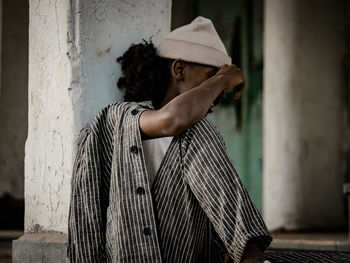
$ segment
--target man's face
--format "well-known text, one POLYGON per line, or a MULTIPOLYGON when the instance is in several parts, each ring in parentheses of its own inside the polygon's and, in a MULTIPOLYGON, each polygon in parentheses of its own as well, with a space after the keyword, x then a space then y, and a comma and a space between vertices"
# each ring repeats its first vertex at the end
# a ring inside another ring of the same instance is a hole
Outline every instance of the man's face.
MULTIPOLYGON (((185 82, 187 81, 187 84, 188 90, 198 86, 204 81, 215 75, 216 73, 219 69, 215 67, 211 66, 203 65, 194 63, 190 63, 186 62, 188 66, 187 68, 186 66, 188 73, 187 71, 185 82)), ((224 96, 224 90, 217 98, 210 108, 209 107, 208 113, 210 113, 214 111, 214 107, 218 104, 220 103, 224 96)))
POLYGON ((187 65, 185 70, 187 71, 186 73, 186 77, 185 81, 187 81, 188 85, 188 86, 193 88, 199 85, 204 81, 215 75, 218 70, 218 68, 210 66, 186 62, 187 65))
MULTIPOLYGON (((180 94, 192 89, 200 85, 201 83, 215 75, 219 68, 211 66, 194 63, 176 59, 172 64, 172 73, 173 79, 177 80, 178 87, 178 91, 180 94)), ((222 92, 215 100, 208 110, 207 114, 214 111, 214 107, 219 103, 224 96, 224 92, 222 92)))

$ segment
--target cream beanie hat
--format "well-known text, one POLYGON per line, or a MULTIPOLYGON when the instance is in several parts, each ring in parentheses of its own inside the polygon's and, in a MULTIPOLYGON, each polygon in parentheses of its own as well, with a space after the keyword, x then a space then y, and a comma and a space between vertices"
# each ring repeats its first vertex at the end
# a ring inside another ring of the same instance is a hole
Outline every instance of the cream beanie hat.
POLYGON ((178 28, 168 34, 161 42, 157 50, 158 55, 161 57, 175 59, 182 59, 185 61, 218 67, 220 67, 225 64, 231 64, 231 59, 228 55, 224 45, 215 29, 212 20, 199 16, 189 24, 178 28))

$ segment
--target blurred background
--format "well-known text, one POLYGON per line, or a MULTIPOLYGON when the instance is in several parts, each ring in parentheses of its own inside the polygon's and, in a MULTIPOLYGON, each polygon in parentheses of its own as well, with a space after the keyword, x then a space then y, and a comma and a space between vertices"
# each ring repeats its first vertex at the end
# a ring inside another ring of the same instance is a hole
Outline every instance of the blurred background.
POLYGON ((114 60, 132 42, 140 42, 143 36, 152 33, 156 43, 166 32, 188 23, 200 15, 212 20, 234 63, 242 69, 247 81, 247 89, 239 101, 233 101, 233 95, 228 91, 225 99, 207 118, 213 122, 223 134, 229 154, 243 182, 275 238, 271 249, 341 252, 350 252, 348 233, 349 205, 348 199, 350 176, 350 108, 350 2, 346 0, 325 1, 279 0, 225 0, 127 1, 73 1, 69 3, 50 1, 1 0, 0 4, 1 52, 0 121, 0 253, 2 262, 11 262, 12 241, 27 233, 51 232, 66 233, 67 210, 70 172, 74 147, 65 148, 60 144, 73 143, 80 128, 103 106, 122 97, 115 86, 120 71, 114 60), (108 78, 106 93, 96 95, 94 90, 104 78, 108 78), (118 34, 133 35, 120 41, 118 34), (109 67, 105 75, 97 69, 109 67), (125 25, 125 29, 114 29, 118 24, 125 25), (142 28, 133 31, 132 25, 142 28), (143 30, 141 24, 151 29, 143 30), (52 153, 51 160, 45 159, 52 153), (88 108, 88 115, 82 112, 88 108), (65 114, 73 116, 65 119, 65 114))

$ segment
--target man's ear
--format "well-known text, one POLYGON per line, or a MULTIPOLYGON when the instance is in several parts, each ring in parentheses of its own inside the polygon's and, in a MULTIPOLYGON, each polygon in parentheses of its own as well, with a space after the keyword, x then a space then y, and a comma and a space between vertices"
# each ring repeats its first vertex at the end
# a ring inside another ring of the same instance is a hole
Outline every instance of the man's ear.
POLYGON ((174 75, 177 80, 184 80, 184 76, 185 62, 180 59, 176 59, 172 64, 172 71, 174 75))

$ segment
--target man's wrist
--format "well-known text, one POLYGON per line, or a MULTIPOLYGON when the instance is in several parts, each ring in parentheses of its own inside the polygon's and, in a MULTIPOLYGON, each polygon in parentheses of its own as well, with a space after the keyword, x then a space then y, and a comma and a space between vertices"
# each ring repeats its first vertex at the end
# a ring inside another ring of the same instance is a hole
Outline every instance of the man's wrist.
POLYGON ((221 88, 221 91, 229 89, 229 82, 228 82, 226 77, 222 74, 217 74, 212 77, 213 81, 217 82, 220 85, 216 85, 216 86, 221 88))

